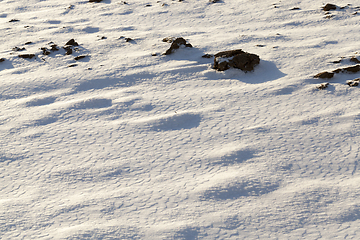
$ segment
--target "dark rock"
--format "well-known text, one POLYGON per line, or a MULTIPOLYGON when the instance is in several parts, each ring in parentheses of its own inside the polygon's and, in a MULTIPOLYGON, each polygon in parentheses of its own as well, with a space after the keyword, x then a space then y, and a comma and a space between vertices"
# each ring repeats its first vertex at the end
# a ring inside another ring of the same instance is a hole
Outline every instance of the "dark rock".
POLYGON ((69 40, 65 45, 78 46, 80 45, 73 39, 69 40))
POLYGON ((157 53, 152 53, 151 56, 157 56, 157 53))
POLYGON ((19 55, 18 56, 18 57, 23 58, 28 58, 30 59, 36 56, 33 54, 21 54, 19 55))
POLYGON ((151 4, 147 4, 147 5, 144 6, 146 7, 151 7, 152 5, 151 4))
POLYGON ((333 4, 326 4, 323 8, 324 11, 336 10, 337 6, 333 4))
POLYGON ((214 56, 210 54, 206 54, 201 57, 203 58, 212 58, 214 56))
POLYGON ((168 55, 174 52, 174 50, 181 48, 179 47, 181 46, 190 47, 191 49, 192 45, 188 43, 187 43, 185 39, 181 37, 176 39, 172 42, 172 43, 170 47, 164 54, 164 55, 168 55))
POLYGON ((350 73, 356 73, 360 71, 360 65, 356 65, 354 66, 343 68, 343 71, 350 73))
POLYGON ((257 47, 265 47, 265 45, 258 44, 258 45, 255 46, 257 47))
POLYGON ((39 49, 43 50, 42 51, 42 54, 45 55, 49 55, 50 54, 50 50, 49 52, 48 49, 44 47, 43 47, 39 49))
POLYGON ((72 64, 68 65, 68 67, 74 67, 78 65, 76 64, 72 64))
POLYGON ((17 22, 21 20, 16 19, 12 19, 8 22, 17 22))
POLYGON ((70 55, 74 52, 73 51, 70 47, 68 48, 63 48, 66 50, 65 55, 70 55))
POLYGON ((16 51, 22 51, 27 50, 23 47, 24 48, 15 47, 11 50, 16 51))
POLYGON ((221 1, 222 0, 209 0, 210 3, 217 3, 221 1))
POLYGON ((337 69, 331 72, 335 73, 339 73, 343 71, 344 70, 340 68, 338 69, 337 69))
POLYGON ((33 43, 30 41, 28 42, 26 42, 25 45, 29 45, 33 43))
POLYGON ((163 42, 172 43, 174 41, 174 37, 167 37, 162 39, 163 42))
POLYGON ((322 72, 314 76, 314 78, 332 78, 334 76, 334 72, 329 73, 331 72, 322 72))
POLYGON ((298 7, 293 7, 293 8, 289 10, 300 10, 300 8, 298 7))
POLYGON ((358 78, 356 79, 347 81, 346 83, 351 87, 358 86, 360 82, 360 78, 358 78))
POLYGON ((130 42, 134 40, 130 38, 125 38, 126 43, 127 42, 130 42))
POLYGON ((89 0, 89 2, 94 2, 98 3, 102 1, 103 0, 89 0))
POLYGON ((331 63, 341 63, 342 60, 340 59, 340 60, 334 61, 331 63))
POLYGON ((4 62, 5 60, 5 58, 0 58, 0 62, 4 62))
POLYGON ((73 59, 76 60, 76 61, 82 59, 86 57, 85 55, 80 55, 82 56, 78 56, 73 59))
POLYGON ((353 57, 349 60, 352 62, 356 63, 360 63, 360 61, 355 57, 353 57))
POLYGON ((51 50, 52 51, 59 51, 59 49, 57 45, 56 44, 52 44, 51 46, 50 44, 51 50))
POLYGON ((214 61, 214 69, 221 71, 227 70, 231 67, 240 69, 245 72, 252 71, 253 71, 254 67, 260 63, 260 59, 258 55, 245 52, 240 49, 236 50, 232 50, 228 51, 220 52, 214 55, 215 56, 214 61))
POLYGON ((329 84, 330 83, 325 82, 327 83, 323 83, 315 87, 318 88, 316 89, 322 90, 327 88, 329 84))

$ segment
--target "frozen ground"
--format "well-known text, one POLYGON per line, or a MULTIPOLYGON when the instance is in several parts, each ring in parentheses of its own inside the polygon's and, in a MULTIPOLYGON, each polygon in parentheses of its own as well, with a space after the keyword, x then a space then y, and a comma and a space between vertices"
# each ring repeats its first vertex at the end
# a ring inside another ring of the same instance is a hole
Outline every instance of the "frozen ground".
POLYGON ((211 4, 207 0, 161 1, 131 0, 127 1, 107 0, 98 3, 76 0, 57 1, 53 0, 0 0, 0 57, 5 59, 0 65, 0 238, 5 239, 323 239, 360 239, 360 181, 359 156, 360 128, 360 87, 349 87, 345 81, 360 77, 360 73, 350 74, 341 73, 329 80, 313 79, 314 74, 354 65, 348 59, 359 56, 360 11, 360 1, 334 1, 338 9, 325 14, 322 1, 225 0, 211 4), (212 60, 200 56, 238 48, 260 56, 261 61, 254 72, 245 73, 237 69, 218 72, 212 69, 212 60), (180 49, 172 55, 160 55, 171 46, 161 40, 170 37, 185 37, 194 47, 180 49), (72 38, 79 42, 78 51, 68 56, 61 47, 72 38), (44 55, 40 47, 49 48, 49 41, 57 44, 61 50, 44 55), (326 81, 331 84, 324 90, 315 89, 317 85, 326 81), (19 58, 18 54, 36 54, 32 59, 19 58), (76 62, 74 56, 87 55, 76 62), (14 52, 14 47, 27 49, 14 52), (342 58, 341 63, 332 63, 342 58))

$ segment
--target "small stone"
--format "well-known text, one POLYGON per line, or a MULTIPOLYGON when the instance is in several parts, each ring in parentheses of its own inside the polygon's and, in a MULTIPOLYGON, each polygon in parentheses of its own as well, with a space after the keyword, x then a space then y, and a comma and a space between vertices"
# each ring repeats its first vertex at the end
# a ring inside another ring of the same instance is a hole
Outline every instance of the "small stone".
POLYGON ((68 67, 74 67, 78 65, 76 64, 72 64, 68 65, 68 67))
POLYGON ((5 58, 0 58, 0 62, 4 62, 5 60, 5 58))
POLYGON ((8 22, 17 22, 21 20, 16 19, 12 19, 8 22))
POLYGON ((33 43, 30 41, 28 42, 27 42, 23 45, 29 45, 33 43))
POLYGON ((350 73, 356 73, 360 71, 360 65, 356 65, 354 66, 343 68, 343 71, 350 73))
POLYGON ((329 85, 329 83, 327 82, 325 83, 323 83, 315 87, 318 89, 321 90, 326 89, 329 85))
POLYGON ((147 4, 147 5, 144 6, 146 7, 151 7, 152 5, 151 4, 147 4))
POLYGON ((265 45, 258 44, 258 45, 255 46, 257 47, 265 47, 265 45))
POLYGON ((335 75, 334 74, 333 72, 329 73, 331 72, 322 72, 314 76, 314 78, 331 78, 335 75))
POLYGON ((181 37, 176 39, 174 40, 176 41, 173 41, 170 47, 164 54, 164 55, 168 55, 174 52, 174 50, 179 49, 182 45, 186 47, 190 47, 191 49, 192 45, 188 43, 187 43, 185 39, 181 37))
POLYGON ((337 6, 333 4, 326 4, 323 8, 324 11, 336 10, 337 6))
POLYGON ((358 86, 360 82, 360 78, 358 78, 356 79, 347 81, 346 83, 351 87, 358 86))
POLYGON ((78 46, 80 45, 73 39, 69 40, 65 45, 78 46))
POLYGON ((206 54, 201 57, 203 58, 212 58, 214 56, 210 54, 206 54))
POLYGON ((33 54, 21 54, 17 56, 21 58, 26 58, 30 59, 36 56, 33 54))
POLYGON ((353 57, 349 60, 352 62, 356 63, 360 63, 360 61, 355 57, 353 57))
POLYGON ((232 50, 228 51, 220 52, 214 55, 214 69, 221 71, 227 70, 231 67, 240 69, 245 72, 252 71, 254 70, 254 67, 260 63, 260 59, 258 55, 245 52, 240 49, 236 49, 238 50, 232 50))
POLYGON ((56 44, 52 44, 51 46, 50 44, 51 50, 52 51, 58 51, 59 49, 57 45, 56 44))
POLYGON ((151 56, 157 56, 157 53, 152 53, 151 56))
POLYGON ((11 50, 16 51, 22 51, 27 50, 23 47, 24 48, 15 47, 11 50))
POLYGON ((85 55, 80 55, 82 56, 78 56, 73 59, 76 60, 76 61, 82 59, 86 57, 85 55))
POLYGON ((74 52, 73 51, 69 46, 69 48, 65 48, 66 52, 65 51, 65 55, 70 55, 74 52))
POLYGON ((130 42, 134 40, 130 38, 125 38, 126 43, 127 42, 130 42))
POLYGON ((174 37, 166 37, 162 39, 163 42, 172 43, 174 41, 174 37))
POLYGON ((300 10, 300 8, 298 7, 293 7, 293 8, 289 10, 300 10))
POLYGON ((210 3, 216 3, 220 2, 220 0, 209 0, 210 3))
POLYGON ((40 48, 43 52, 42 51, 43 55, 49 55, 50 54, 50 50, 49 52, 48 49, 44 47, 40 48))

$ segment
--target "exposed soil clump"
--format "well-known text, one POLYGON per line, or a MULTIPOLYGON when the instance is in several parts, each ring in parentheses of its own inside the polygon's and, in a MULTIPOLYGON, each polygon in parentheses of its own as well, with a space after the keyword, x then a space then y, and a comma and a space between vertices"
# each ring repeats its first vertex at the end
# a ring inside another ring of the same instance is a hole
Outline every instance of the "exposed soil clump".
POLYGON ((215 56, 214 60, 214 64, 213 68, 219 71, 223 71, 228 69, 231 67, 240 69, 245 72, 252 71, 253 71, 254 67, 260 63, 260 59, 258 55, 245 52, 240 49, 236 50, 232 50, 228 51, 220 52, 214 55, 215 56))
POLYGON ((337 6, 333 4, 326 4, 323 8, 324 11, 336 10, 337 6))
POLYGON ((18 57, 23 58, 30 59, 36 56, 34 55, 36 54, 22 54, 18 55, 18 57))
POLYGON ((356 79, 347 81, 346 83, 351 87, 358 86, 360 82, 360 78, 358 78, 356 79))
POLYGON ((314 76, 314 78, 320 78, 324 79, 326 78, 328 79, 333 77, 334 76, 334 72, 322 72, 314 76))
POLYGON ((329 84, 327 81, 326 83, 319 84, 319 85, 315 87, 320 90, 326 89, 329 85, 329 84))
POLYGON ((164 54, 164 55, 168 55, 172 54, 175 50, 180 48, 182 46, 186 47, 190 47, 191 49, 192 45, 189 43, 187 43, 185 39, 181 37, 176 39, 172 42, 172 43, 170 47, 164 54))
POLYGON ((80 45, 73 39, 69 40, 65 45, 78 46, 80 45))

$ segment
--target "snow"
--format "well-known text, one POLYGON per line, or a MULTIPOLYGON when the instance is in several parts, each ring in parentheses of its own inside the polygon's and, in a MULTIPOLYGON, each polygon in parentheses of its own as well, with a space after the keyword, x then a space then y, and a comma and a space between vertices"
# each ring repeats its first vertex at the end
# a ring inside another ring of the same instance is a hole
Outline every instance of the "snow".
POLYGON ((360 175, 358 166, 360 132, 359 87, 350 87, 346 82, 360 77, 360 73, 338 73, 331 79, 314 79, 317 73, 354 65, 349 59, 360 55, 358 39, 360 1, 334 1, 338 8, 326 14, 321 8, 326 4, 321 1, 259 1, 227 0, 211 3, 206 0, 178 1, 109 0, 94 4, 84 0, 30 0, 24 1, 2 0, 0 7, 0 58, 6 58, 0 65, 0 233, 1 239, 322 239, 358 239, 360 234, 360 175), (200 56, 238 48, 259 55, 261 61, 254 71, 245 73, 238 69, 231 69, 221 72, 212 69, 213 58, 207 59, 200 56), (171 55, 162 55, 171 45, 161 40, 166 37, 184 37, 194 48, 181 48, 171 55), (62 48, 70 38, 79 43, 78 50, 68 56, 62 48), (57 44, 60 50, 44 56, 40 47, 50 48, 50 42, 57 44), (19 58, 18 54, 35 54, 37 58, 27 59, 19 58), (315 87, 329 81, 327 89, 319 90, 315 87), (13 47, 26 47, 24 51, 14 52, 13 47), (73 58, 81 55, 88 57, 77 61, 73 58), (332 63, 342 58, 341 63, 332 63))

